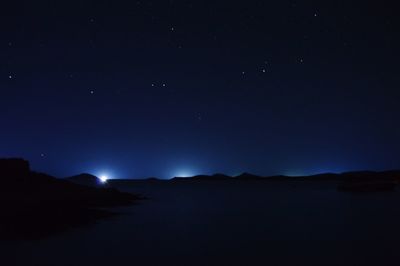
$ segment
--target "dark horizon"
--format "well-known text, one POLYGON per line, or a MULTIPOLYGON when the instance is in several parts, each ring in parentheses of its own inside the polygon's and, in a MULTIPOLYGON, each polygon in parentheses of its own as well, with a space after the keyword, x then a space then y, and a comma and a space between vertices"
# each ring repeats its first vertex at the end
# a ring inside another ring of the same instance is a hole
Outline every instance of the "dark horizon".
MULTIPOLYGON (((170 180, 174 178, 192 178, 198 176, 209 176, 211 177, 215 175, 225 175, 233 178, 245 174, 255 175, 255 176, 268 178, 269 177, 275 177, 279 176, 286 177, 306 177, 320 175, 326 175, 333 174, 338 175, 348 173, 356 173, 369 172, 374 173, 374 172, 378 173, 383 172, 395 172, 400 171, 400 167, 395 169, 377 170, 368 170, 370 169, 364 170, 352 170, 341 172, 317 172, 309 174, 295 175, 280 174, 266 175, 258 174, 250 171, 240 172, 242 173, 232 175, 218 172, 209 174, 205 174, 201 173, 190 176, 175 176, 164 178, 155 176, 139 177, 132 178, 130 177, 123 178, 110 177, 109 180, 145 180, 155 178, 161 180, 170 180)), ((83 174, 87 174, 95 176, 99 178, 100 176, 93 173, 82 172, 72 176, 80 175, 83 174)), ((65 176, 64 179, 71 176, 65 176)))
MULTIPOLYGON (((54 172, 44 170, 39 168, 27 158, 19 156, 13 157, 2 157, 1 159, 23 159, 29 161, 33 171, 48 174, 60 178, 65 178, 82 174, 89 174, 98 177, 106 175, 110 179, 143 179, 154 178, 168 180, 177 177, 191 177, 205 175, 209 176, 219 174, 235 177, 246 173, 264 177, 281 176, 295 177, 300 176, 310 176, 322 174, 340 174, 352 172, 379 172, 396 171, 400 170, 400 167, 384 168, 377 168, 373 169, 369 168, 350 168, 346 169, 330 170, 301 171, 287 171, 267 173, 260 173, 250 169, 242 169, 242 171, 230 172, 214 171, 216 172, 208 171, 200 172, 192 171, 182 168, 184 170, 176 171, 175 174, 171 170, 171 175, 163 174, 165 175, 145 175, 139 176, 119 175, 117 171, 106 170, 94 171, 90 169, 74 172, 71 171, 67 174, 61 175, 54 172)), ((72 166, 69 168, 72 169, 76 167, 72 166)))
MULTIPOLYGON (((198 173, 191 175, 178 175, 165 178, 165 177, 152 176, 136 177, 122 177, 108 176, 106 172, 100 173, 82 172, 73 174, 68 176, 58 176, 54 175, 54 177, 61 178, 65 178, 82 175, 92 175, 98 178, 101 178, 101 176, 106 176, 110 180, 124 180, 128 179, 137 180, 144 180, 154 178, 161 180, 170 180, 174 178, 191 178, 199 176, 215 176, 222 175, 234 178, 243 175, 252 175, 265 178, 272 177, 282 176, 283 177, 309 177, 319 175, 328 175, 333 174, 338 175, 352 173, 364 173, 369 172, 373 173, 392 172, 400 172, 400 168, 395 168, 391 169, 382 169, 378 170, 364 169, 356 169, 344 171, 332 172, 334 171, 326 172, 320 172, 297 174, 285 174, 281 173, 266 175, 260 174, 250 171, 246 171, 234 174, 229 174, 221 172, 209 173, 198 173)), ((33 166, 29 163, 33 171, 45 174, 50 174, 43 171, 39 171, 33 166)), ((0 158, 1 159, 18 160, 22 160, 27 161, 23 158, 19 157, 11 158, 0 158)))

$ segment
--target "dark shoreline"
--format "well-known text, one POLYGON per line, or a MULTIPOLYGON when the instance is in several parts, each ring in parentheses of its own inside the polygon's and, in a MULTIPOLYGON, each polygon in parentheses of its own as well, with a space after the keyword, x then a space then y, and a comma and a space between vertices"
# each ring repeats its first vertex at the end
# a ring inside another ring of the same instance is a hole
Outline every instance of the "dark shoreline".
POLYGON ((133 194, 121 192, 113 188, 100 188, 81 185, 40 173, 32 172, 27 161, 20 159, 4 159, 0 161, 0 179, 2 183, 0 187, 0 240, 33 239, 38 239, 76 227, 95 223, 99 219, 109 218, 118 214, 108 208, 132 204, 143 198, 133 194))
POLYGON ((386 192, 394 191, 400 182, 400 171, 372 172, 352 172, 340 174, 323 174, 311 176, 294 177, 282 176, 263 177, 245 173, 235 177, 219 174, 208 176, 203 175, 186 178, 176 178, 169 180, 161 180, 153 178, 138 180, 110 180, 107 184, 99 185, 96 177, 86 174, 67 179, 60 179, 41 173, 32 172, 27 161, 20 159, 0 159, 0 179, 3 183, 0 187, 0 240, 7 239, 37 239, 80 226, 92 224, 101 219, 110 218, 119 214, 109 209, 113 207, 133 204, 145 198, 120 191, 114 188, 138 182, 145 182, 150 185, 160 182, 169 182, 170 184, 206 182, 286 182, 290 181, 303 182, 331 182, 335 185, 338 192, 363 193, 386 192))

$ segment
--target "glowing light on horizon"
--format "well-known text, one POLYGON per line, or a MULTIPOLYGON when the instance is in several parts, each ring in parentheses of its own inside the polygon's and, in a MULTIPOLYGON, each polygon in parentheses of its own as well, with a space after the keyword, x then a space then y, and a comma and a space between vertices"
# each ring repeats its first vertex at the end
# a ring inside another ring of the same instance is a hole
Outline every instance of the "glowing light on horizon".
POLYGON ((180 170, 182 171, 178 171, 175 175, 175 177, 191 177, 195 175, 194 173, 193 175, 193 172, 186 170, 180 170))
POLYGON ((104 184, 105 183, 108 181, 109 177, 105 175, 101 175, 99 179, 100 179, 100 182, 104 184))

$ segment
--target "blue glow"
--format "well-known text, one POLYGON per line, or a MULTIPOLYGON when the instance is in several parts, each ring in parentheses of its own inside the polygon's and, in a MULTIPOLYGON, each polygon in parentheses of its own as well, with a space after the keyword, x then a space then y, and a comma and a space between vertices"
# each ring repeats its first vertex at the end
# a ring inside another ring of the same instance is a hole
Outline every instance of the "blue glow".
POLYGON ((185 169, 177 171, 174 175, 174 177, 191 177, 195 175, 194 172, 187 169, 185 169))
POLYGON ((107 183, 107 182, 109 179, 109 177, 105 175, 101 175, 99 178, 102 184, 103 183, 107 183))
POLYGON ((98 178, 100 183, 104 184, 107 183, 108 180, 112 179, 112 178, 109 172, 107 171, 99 171, 99 173, 98 171, 96 175, 98 178))

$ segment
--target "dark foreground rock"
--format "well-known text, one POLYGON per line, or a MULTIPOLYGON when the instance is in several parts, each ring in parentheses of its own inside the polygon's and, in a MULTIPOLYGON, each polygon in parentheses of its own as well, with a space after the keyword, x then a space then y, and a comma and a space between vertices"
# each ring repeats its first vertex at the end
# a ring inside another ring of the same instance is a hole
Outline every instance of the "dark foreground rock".
POLYGON ((0 160, 0 239, 24 239, 39 238, 74 227, 92 223, 101 218, 111 217, 114 213, 102 208, 131 204, 140 199, 139 197, 128 193, 123 193, 111 188, 98 188, 79 185, 44 174, 29 171, 29 163, 23 160, 13 159, 9 160, 0 160))

